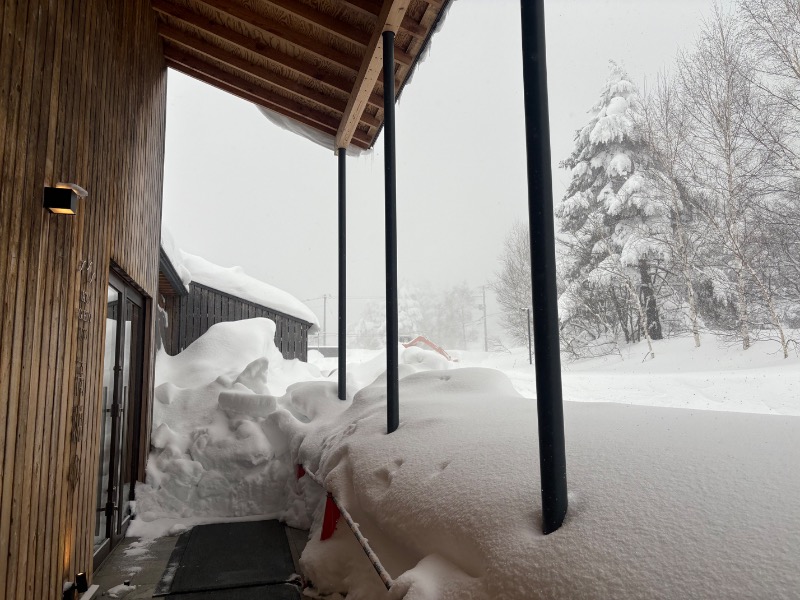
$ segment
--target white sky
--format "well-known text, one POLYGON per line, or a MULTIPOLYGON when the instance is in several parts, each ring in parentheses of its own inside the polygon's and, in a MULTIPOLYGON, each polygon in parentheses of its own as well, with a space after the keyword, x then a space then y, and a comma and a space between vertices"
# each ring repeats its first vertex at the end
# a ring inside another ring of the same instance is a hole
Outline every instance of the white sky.
MULTIPOLYGON (((492 279, 506 233, 515 219, 527 219, 519 11, 519 0, 455 0, 441 31, 433 38, 431 52, 404 91, 397 108, 397 168, 399 279, 439 287, 465 281, 476 287, 492 279)), ((170 70, 169 75, 164 200, 164 221, 179 247, 225 266, 241 265, 250 274, 306 300, 337 293, 337 204, 336 159, 333 153, 271 124, 251 104, 170 70)), ((555 199, 560 200, 569 177, 556 166, 571 151, 574 131, 583 125, 605 79, 609 58, 623 63, 637 84, 671 66, 678 48, 692 43, 711 0, 551 0, 546 3, 548 70, 555 199)), ((355 322, 365 298, 384 295, 383 140, 381 135, 371 156, 348 159, 348 296, 359 299, 350 302, 348 322, 355 322)), ((335 329, 336 301, 328 301, 328 329, 335 329)), ((307 303, 322 318, 322 300, 311 300, 307 303)), ((497 310, 490 297, 489 312, 497 310)))

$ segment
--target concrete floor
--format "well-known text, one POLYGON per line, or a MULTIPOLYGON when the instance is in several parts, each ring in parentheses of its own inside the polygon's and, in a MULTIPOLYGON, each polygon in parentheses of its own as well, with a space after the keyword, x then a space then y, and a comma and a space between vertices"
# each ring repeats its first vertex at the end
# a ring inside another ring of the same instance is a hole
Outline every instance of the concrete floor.
POLYGON ((162 576, 178 538, 177 535, 155 539, 147 548, 146 553, 139 556, 131 555, 125 553, 137 553, 140 540, 136 538, 126 538, 117 546, 94 574, 93 583, 101 586, 95 598, 108 598, 107 591, 112 588, 127 581, 136 586, 135 590, 124 596, 125 600, 140 600, 152 598, 155 589, 162 576))
MULTIPOLYGON (((179 536, 157 538, 147 545, 145 552, 138 538, 126 538, 117 546, 94 574, 92 583, 99 585, 100 589, 94 598, 108 598, 108 590, 127 581, 137 588, 122 597, 126 600, 143 600, 152 598, 157 585, 163 574, 179 536)), ((295 572, 300 573, 299 558, 308 540, 308 531, 285 527, 286 533, 295 567, 295 572)))

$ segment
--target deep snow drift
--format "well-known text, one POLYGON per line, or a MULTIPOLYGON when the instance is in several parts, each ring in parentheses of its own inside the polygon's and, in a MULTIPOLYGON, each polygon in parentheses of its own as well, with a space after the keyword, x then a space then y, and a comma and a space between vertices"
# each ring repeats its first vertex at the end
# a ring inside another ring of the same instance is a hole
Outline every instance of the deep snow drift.
MULTIPOLYGON (((800 553, 800 418, 575 402, 566 403, 570 511, 564 527, 546 538, 540 532, 535 402, 518 394, 521 374, 513 382, 498 370, 454 367, 438 355, 417 348, 401 351, 401 427, 393 435, 385 435, 384 355, 377 353, 348 368, 349 402, 336 399, 336 384, 315 366, 282 359, 272 343, 272 322, 261 319, 216 325, 178 357, 158 356, 154 443, 146 486, 137 485, 137 514, 130 534, 164 532, 173 524, 223 518, 279 517, 296 526, 312 528, 311 540, 300 562, 320 593, 346 592, 349 600, 390 598, 407 600, 567 598, 790 597, 800 586, 796 560, 800 553), (315 471, 348 509, 397 583, 388 594, 343 521, 330 541, 319 542, 324 495, 310 478, 294 479, 297 462, 315 471)), ((604 394, 602 377, 595 391, 604 394)))

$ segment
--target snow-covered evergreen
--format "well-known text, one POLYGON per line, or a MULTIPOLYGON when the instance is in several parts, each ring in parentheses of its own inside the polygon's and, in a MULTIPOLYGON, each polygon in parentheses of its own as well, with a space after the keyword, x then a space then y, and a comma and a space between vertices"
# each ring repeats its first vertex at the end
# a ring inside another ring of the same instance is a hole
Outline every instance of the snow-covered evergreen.
POLYGON ((590 313, 594 322, 601 321, 605 326, 594 335, 623 333, 626 341, 636 341, 642 333, 648 339, 661 339, 662 333, 655 293, 652 263, 663 258, 664 249, 651 234, 651 229, 663 226, 663 212, 654 200, 645 170, 652 167, 646 140, 642 133, 642 100, 638 89, 621 66, 611 61, 609 77, 592 109, 588 123, 576 133, 574 151, 561 165, 572 170, 572 179, 564 199, 556 209, 566 250, 566 289, 561 300, 562 320, 568 322, 590 313))

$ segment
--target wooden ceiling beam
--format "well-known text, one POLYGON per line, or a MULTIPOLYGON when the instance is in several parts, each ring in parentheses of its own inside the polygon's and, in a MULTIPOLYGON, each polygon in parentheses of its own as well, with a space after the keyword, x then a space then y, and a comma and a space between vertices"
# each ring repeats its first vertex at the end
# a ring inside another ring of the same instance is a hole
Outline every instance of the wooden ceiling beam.
MULTIPOLYGON (((170 42, 188 48, 224 64, 233 69, 250 75, 268 84, 310 100, 326 108, 342 113, 346 107, 346 101, 330 96, 304 85, 300 82, 283 76, 251 62, 201 39, 160 22, 158 29, 159 35, 170 42)), ((366 112, 362 117, 362 122, 372 127, 380 127, 380 121, 366 112)))
MULTIPOLYGON (((267 4, 274 6, 312 25, 320 28, 348 42, 355 43, 362 47, 366 47, 370 40, 370 33, 352 26, 345 22, 330 16, 296 0, 262 0, 267 4)), ((401 49, 396 49, 395 59, 400 65, 411 66, 414 60, 412 56, 401 49)))
POLYGON ((196 71, 204 72, 213 79, 245 91, 266 101, 325 126, 334 127, 338 125, 335 117, 331 115, 295 102, 257 84, 253 83, 238 75, 233 74, 206 60, 189 53, 170 44, 165 46, 164 51, 165 58, 173 62, 184 65, 196 71))
POLYGON ((319 11, 308 5, 300 3, 296 0, 264 0, 264 2, 276 7, 332 34, 346 41, 365 46, 369 43, 370 33, 319 11))
POLYGON ((160 36, 169 41, 197 52, 222 63, 234 69, 247 73, 260 80, 289 92, 309 99, 321 105, 342 113, 347 103, 335 97, 327 95, 304 85, 298 81, 283 76, 214 45, 204 40, 165 24, 161 23, 158 27, 158 32, 160 36))
MULTIPOLYGON (((270 45, 240 33, 183 7, 171 3, 164 0, 151 0, 152 8, 159 13, 193 28, 212 35, 243 50, 249 51, 285 68, 315 80, 329 87, 348 94, 352 91, 352 81, 318 68, 312 64, 290 55, 281 52, 270 45)), ((382 108, 382 97, 378 94, 372 94, 369 100, 369 104, 377 108, 382 108)))
POLYGON ((246 7, 231 0, 193 0, 196 2, 201 3, 227 17, 236 19, 245 25, 255 28, 270 37, 277 38, 289 43, 301 50, 312 53, 322 60, 333 63, 341 67, 357 72, 360 66, 360 57, 336 50, 323 42, 289 28, 285 24, 253 11, 246 7))
MULTIPOLYGON (((376 4, 373 0, 342 0, 347 4, 367 16, 376 17, 380 14, 380 4, 376 4)), ((401 29, 405 32, 416 38, 425 38, 429 32, 420 24, 406 14, 401 22, 401 29)))
MULTIPOLYGON (((171 46, 165 46, 165 60, 168 66, 185 74, 246 100, 333 136, 336 134, 335 119, 313 110, 302 108, 273 93, 181 51, 175 49, 171 46)), ((358 131, 352 143, 363 148, 370 148, 371 140, 363 131, 358 131)))
POLYGON ((340 123, 338 129, 336 137, 336 148, 344 148, 348 146, 366 107, 368 99, 374 88, 382 69, 382 35, 384 31, 397 31, 408 8, 409 0, 384 0, 369 44, 340 123))

